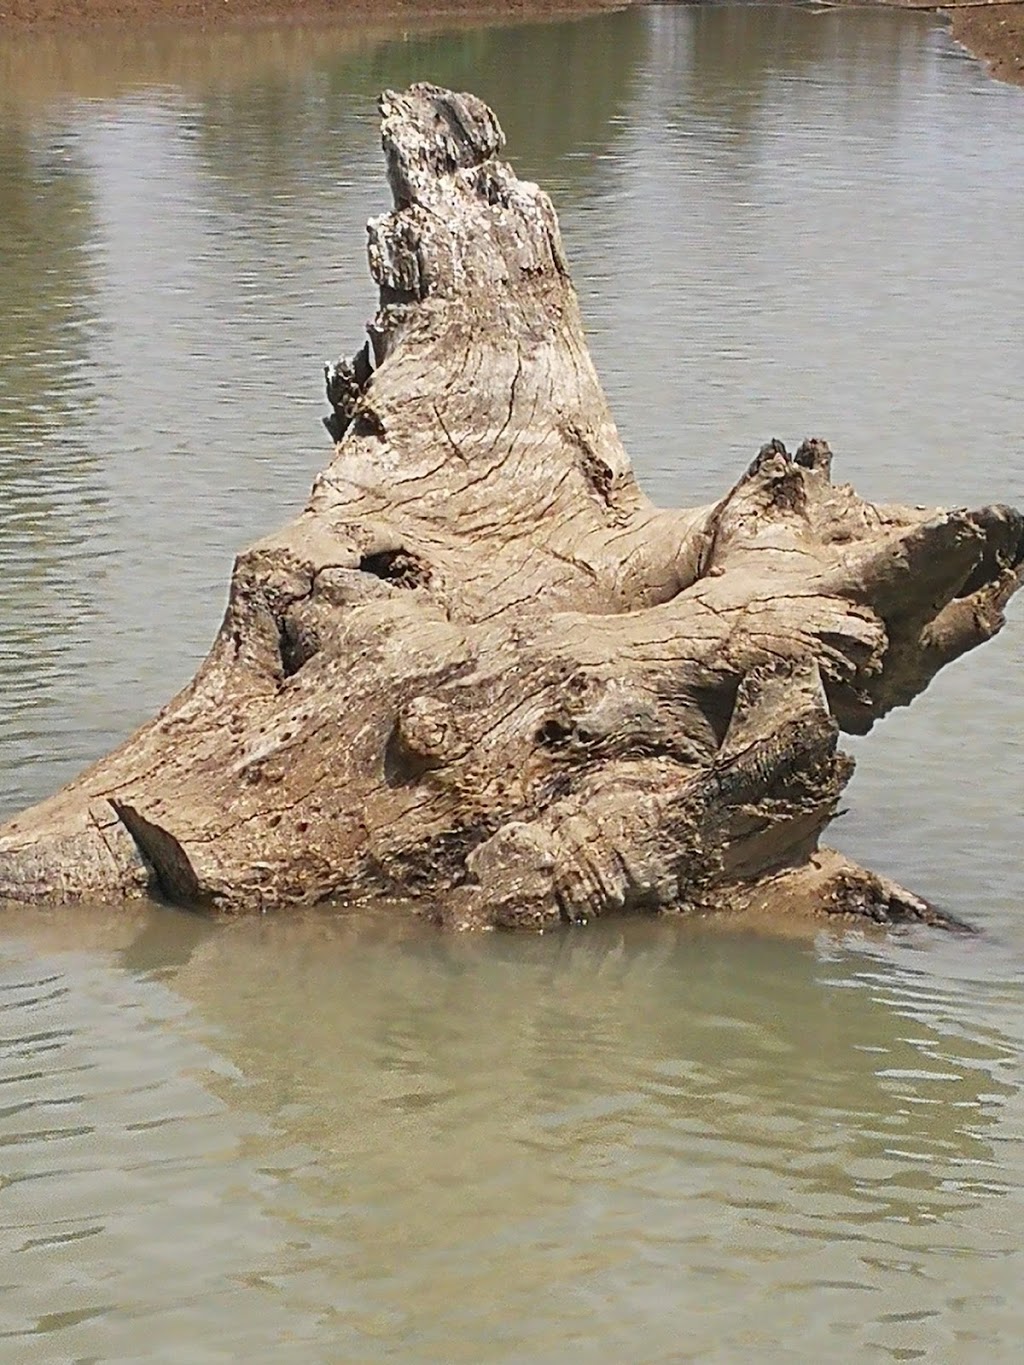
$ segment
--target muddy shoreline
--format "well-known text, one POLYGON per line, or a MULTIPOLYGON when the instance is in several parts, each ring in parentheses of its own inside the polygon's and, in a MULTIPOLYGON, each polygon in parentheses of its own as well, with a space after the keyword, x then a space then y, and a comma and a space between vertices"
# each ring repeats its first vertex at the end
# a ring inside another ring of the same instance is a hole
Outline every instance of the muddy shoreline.
POLYGON ((960 5, 948 11, 951 21, 952 37, 984 63, 990 74, 1001 80, 1024 86, 1024 3, 1002 3, 997 2, 986 5, 960 5))
MULTIPOLYGON (((460 23, 537 18, 556 18, 624 8, 635 0, 381 0, 0 0, 0 35, 131 26, 138 29, 166 25, 183 25, 198 29, 250 24, 305 24, 408 20, 410 26, 449 18, 460 23)), ((879 4, 918 9, 935 9, 949 18, 953 38, 979 59, 996 79, 1024 85, 1024 0, 954 0, 949 6, 930 5, 927 0, 876 0, 879 4)), ((862 4, 865 0, 821 0, 825 5, 862 4)))

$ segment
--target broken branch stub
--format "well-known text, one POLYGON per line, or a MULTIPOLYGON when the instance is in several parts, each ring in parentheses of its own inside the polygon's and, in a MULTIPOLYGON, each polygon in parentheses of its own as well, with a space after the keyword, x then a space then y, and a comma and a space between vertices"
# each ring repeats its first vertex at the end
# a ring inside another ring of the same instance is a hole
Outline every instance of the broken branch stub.
POLYGON ((591 364, 551 201, 496 157, 504 139, 494 114, 473 96, 417 85, 381 98, 383 144, 395 208, 369 223, 369 264, 381 293, 367 348, 327 372, 334 452, 299 517, 237 558, 222 629, 193 682, 151 722, 69 786, 0 829, 0 898, 63 902, 144 894, 226 910, 264 909, 366 894, 412 898, 449 925, 545 926, 621 910, 794 910, 883 921, 943 918, 918 898, 818 846, 853 766, 836 745, 840 728, 863 734, 887 710, 911 701, 943 664, 996 633, 1022 572, 1024 520, 1008 507, 942 513, 874 506, 833 482, 827 444, 809 440, 792 455, 772 441, 718 504, 685 511, 657 510, 638 488, 591 364))

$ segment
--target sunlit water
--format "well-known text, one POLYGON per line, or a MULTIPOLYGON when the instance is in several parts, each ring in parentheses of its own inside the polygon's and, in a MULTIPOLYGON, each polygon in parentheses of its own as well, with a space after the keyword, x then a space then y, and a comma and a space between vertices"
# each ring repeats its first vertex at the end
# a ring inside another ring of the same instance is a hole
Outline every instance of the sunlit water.
MULTIPOLYGON (((768 940, 640 921, 543 938, 447 938, 401 920, 338 914, 222 925, 155 909, 0 915, 0 1360, 35 1362, 687 1361, 1017 1361, 1024 1332, 1024 940, 1021 863, 1024 612, 1004 634, 855 746, 860 767, 835 842, 979 923, 982 938, 768 940)), ((599 368, 641 480, 660 501, 691 504, 720 494, 767 437, 827 436, 843 476, 877 499, 1024 502, 1024 93, 992 84, 926 15, 661 7, 572 24, 404 36, 260 30, 240 36, 0 45, 0 816, 42 796, 119 739, 189 677, 219 623, 232 554, 297 509, 327 452, 319 364, 355 346, 374 302, 363 259, 363 221, 386 206, 372 96, 420 77, 478 91, 499 110, 518 169, 554 192, 599 368)))

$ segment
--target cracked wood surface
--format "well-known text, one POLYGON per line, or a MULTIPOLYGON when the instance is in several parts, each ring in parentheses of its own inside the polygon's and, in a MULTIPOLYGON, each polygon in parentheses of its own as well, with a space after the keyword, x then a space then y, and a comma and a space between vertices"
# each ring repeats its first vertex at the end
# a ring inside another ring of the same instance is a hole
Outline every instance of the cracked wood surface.
POLYGON ((395 208, 369 223, 368 257, 381 300, 364 349, 327 371, 334 453, 297 519, 237 558, 223 627, 193 682, 149 724, 58 794, 0 828, 0 898, 50 902, 153 894, 187 905, 240 912, 361 895, 409 897, 446 925, 543 927, 618 910, 788 910, 877 921, 946 919, 918 898, 817 845, 853 768, 836 741, 915 697, 943 664, 995 634, 1022 575, 1024 520, 1005 506, 953 512, 874 506, 832 480, 829 446, 810 439, 793 454, 772 440, 718 504, 682 511, 656 509, 637 486, 590 359, 551 201, 496 157, 504 140, 494 114, 474 97, 422 85, 381 97, 383 147, 395 208))

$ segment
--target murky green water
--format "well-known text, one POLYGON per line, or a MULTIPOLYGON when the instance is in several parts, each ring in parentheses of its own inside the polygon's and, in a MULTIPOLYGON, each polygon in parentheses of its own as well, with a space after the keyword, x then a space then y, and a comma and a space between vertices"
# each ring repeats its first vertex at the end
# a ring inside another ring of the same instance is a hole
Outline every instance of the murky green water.
MULTIPOLYGON (((444 938, 415 925, 342 915, 216 925, 161 910, 0 915, 0 1360, 18 1362, 705 1361, 1017 1361, 1024 1332, 1024 909, 1021 898, 1024 613, 1017 609, 1005 634, 856 746, 860 765, 835 842, 985 926, 982 939, 767 941, 666 922, 611 924, 548 939, 444 938)), ((326 453, 319 362, 355 345, 374 303, 362 256, 364 218, 385 206, 372 95, 420 77, 478 91, 500 111, 519 170, 554 191, 599 367, 638 471, 659 499, 684 503, 716 496, 767 437, 828 436, 843 474, 880 499, 1024 502, 1024 94, 992 84, 924 15, 661 7, 572 24, 431 35, 283 32, 0 47, 0 815, 41 796, 123 735, 189 677, 219 623, 232 553, 297 509, 326 453)))

